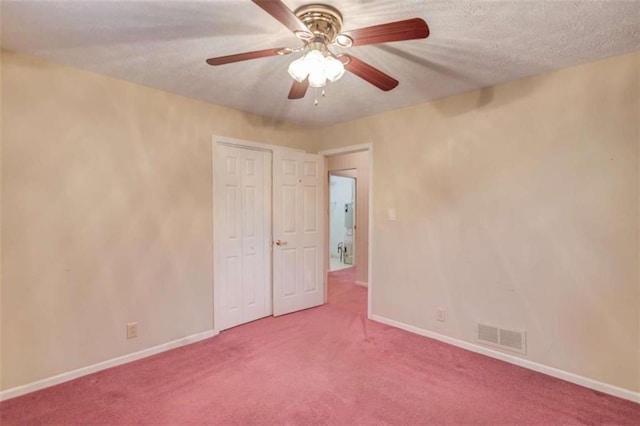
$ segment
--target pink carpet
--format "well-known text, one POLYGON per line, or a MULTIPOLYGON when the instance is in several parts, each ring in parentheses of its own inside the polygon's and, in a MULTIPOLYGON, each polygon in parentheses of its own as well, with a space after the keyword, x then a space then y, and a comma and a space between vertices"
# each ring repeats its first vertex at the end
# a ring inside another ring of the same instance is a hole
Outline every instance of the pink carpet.
POLYGON ((0 403, 1 425, 50 424, 250 424, 268 425, 287 424, 309 425, 314 424, 350 425, 357 424, 516 424, 557 425, 590 424, 640 424, 640 405, 612 397, 556 379, 370 321, 366 319, 366 288, 353 284, 355 270, 351 268, 331 274, 328 305, 277 318, 267 318, 229 330, 214 338, 0 403))

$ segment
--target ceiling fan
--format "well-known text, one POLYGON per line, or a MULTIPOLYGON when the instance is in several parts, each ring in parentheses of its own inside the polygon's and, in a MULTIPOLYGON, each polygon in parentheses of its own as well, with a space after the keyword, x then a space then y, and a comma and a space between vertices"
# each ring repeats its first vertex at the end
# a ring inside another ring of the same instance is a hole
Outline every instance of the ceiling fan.
POLYGON ((251 0, 293 32, 304 44, 298 48, 281 47, 211 58, 205 61, 210 65, 216 66, 253 59, 302 52, 306 53, 291 63, 287 72, 295 79, 288 95, 288 99, 299 99, 304 97, 309 87, 324 87, 328 81, 335 82, 347 71, 361 78, 382 90, 388 91, 398 86, 398 81, 385 73, 349 54, 332 52, 333 47, 347 48, 354 46, 427 38, 430 30, 423 19, 415 18, 342 32, 343 17, 339 10, 329 5, 316 3, 301 6, 292 12, 281 0, 251 0))

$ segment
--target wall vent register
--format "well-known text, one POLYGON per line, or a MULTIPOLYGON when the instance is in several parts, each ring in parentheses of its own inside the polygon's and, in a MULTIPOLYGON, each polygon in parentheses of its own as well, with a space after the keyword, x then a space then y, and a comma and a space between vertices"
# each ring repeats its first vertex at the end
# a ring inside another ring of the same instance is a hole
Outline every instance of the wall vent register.
POLYGON ((505 329, 490 325, 478 323, 476 330, 476 337, 477 341, 483 344, 522 354, 526 354, 526 332, 521 330, 505 329))

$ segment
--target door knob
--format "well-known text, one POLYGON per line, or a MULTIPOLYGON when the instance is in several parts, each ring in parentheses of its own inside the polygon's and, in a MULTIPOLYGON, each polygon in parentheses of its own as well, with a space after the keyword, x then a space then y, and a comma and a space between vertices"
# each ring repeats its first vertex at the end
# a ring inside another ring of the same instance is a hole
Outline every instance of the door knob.
POLYGON ((286 241, 276 240, 275 243, 277 246, 283 246, 287 245, 287 242, 286 241))

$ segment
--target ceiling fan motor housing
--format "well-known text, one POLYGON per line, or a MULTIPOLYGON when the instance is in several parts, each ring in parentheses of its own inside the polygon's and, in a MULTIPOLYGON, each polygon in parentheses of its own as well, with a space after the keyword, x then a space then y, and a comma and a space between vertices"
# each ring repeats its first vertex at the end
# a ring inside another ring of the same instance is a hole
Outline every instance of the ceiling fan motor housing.
POLYGON ((341 30, 343 22, 343 18, 339 10, 331 6, 323 4, 308 4, 297 8, 294 13, 309 29, 313 37, 314 42, 320 42, 324 44, 330 44, 334 42, 341 30))

